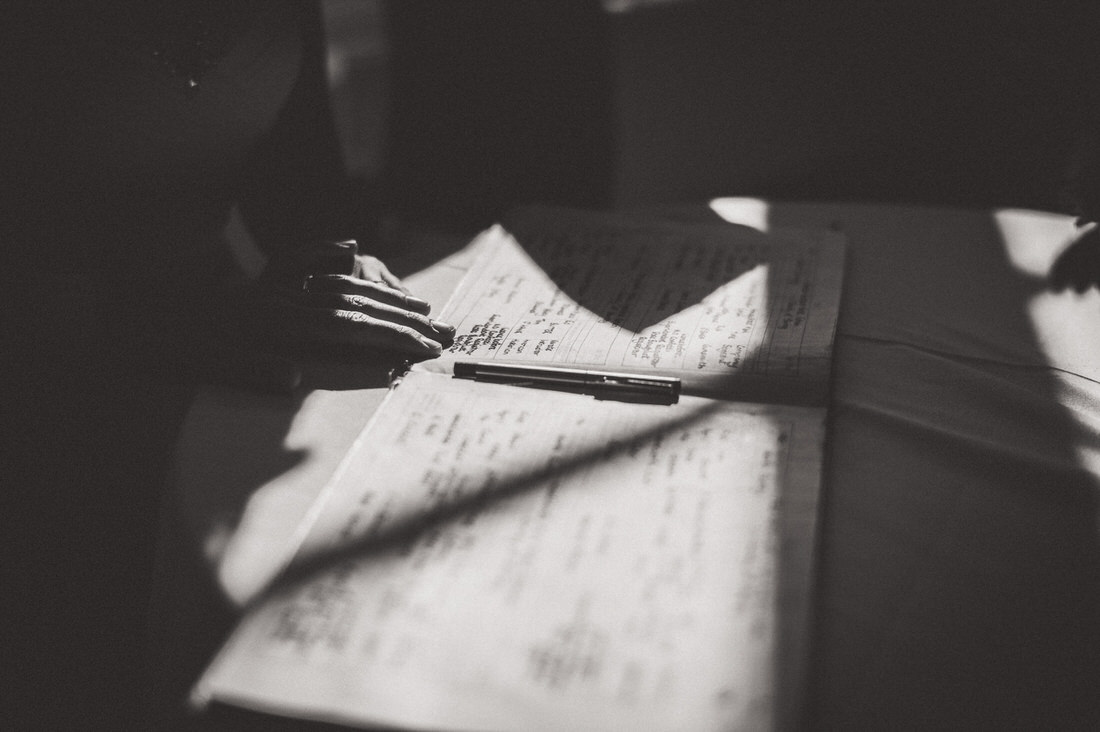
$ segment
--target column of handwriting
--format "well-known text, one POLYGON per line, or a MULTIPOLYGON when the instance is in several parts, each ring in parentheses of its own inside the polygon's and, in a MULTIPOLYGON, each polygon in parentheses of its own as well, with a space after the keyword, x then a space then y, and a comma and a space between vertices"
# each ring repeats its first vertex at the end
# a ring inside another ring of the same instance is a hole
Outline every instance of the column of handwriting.
POLYGON ((708 229, 630 229, 588 226, 583 228, 524 232, 514 237, 503 229, 495 229, 496 245, 443 318, 455 320, 459 333, 448 357, 618 367, 647 370, 797 374, 817 264, 817 251, 812 245, 779 241, 758 232, 708 229))
POLYGON ((417 389, 400 386, 393 398, 401 422, 366 432, 338 480, 306 546, 314 558, 338 547, 340 560, 268 610, 262 630, 265 656, 311 664, 321 672, 351 673, 377 691, 396 677, 440 682, 442 689, 509 690, 534 704, 560 704, 562 699, 653 714, 670 708, 728 722, 763 704, 770 688, 771 654, 774 646, 775 544, 773 513, 789 452, 793 424, 764 411, 692 399, 671 409, 597 402, 573 395, 536 392, 517 401, 512 387, 476 386, 419 373, 417 389))

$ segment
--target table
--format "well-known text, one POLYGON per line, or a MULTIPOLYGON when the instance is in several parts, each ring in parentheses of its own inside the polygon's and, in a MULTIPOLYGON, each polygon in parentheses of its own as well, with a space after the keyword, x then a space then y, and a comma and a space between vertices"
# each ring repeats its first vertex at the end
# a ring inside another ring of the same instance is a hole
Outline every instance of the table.
MULTIPOLYGON (((709 216, 761 227, 836 227, 850 238, 849 263, 835 353, 806 727, 813 729, 1100 729, 1100 338, 1100 292, 1055 292, 1045 284, 1050 265, 1075 236, 1071 218, 1034 211, 986 211, 862 205, 769 203, 758 199, 717 199, 709 205, 669 209, 668 215, 698 220, 709 216)), ((178 672, 177 685, 189 683, 216 647, 236 612, 277 570, 302 515, 386 390, 384 368, 377 364, 349 371, 316 370, 311 388, 291 399, 209 389, 195 401, 178 447, 153 624, 162 634, 161 653, 178 672)), ((417 251, 423 261, 442 260, 417 272, 418 262, 401 263, 415 292, 439 303, 468 263, 460 242, 439 238, 417 251)))

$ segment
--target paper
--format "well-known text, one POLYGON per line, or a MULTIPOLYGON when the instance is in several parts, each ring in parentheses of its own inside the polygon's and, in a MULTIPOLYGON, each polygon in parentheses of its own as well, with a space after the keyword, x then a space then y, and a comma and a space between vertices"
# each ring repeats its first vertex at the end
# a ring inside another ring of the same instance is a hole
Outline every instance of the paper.
POLYGON ((439 317, 458 326, 455 345, 439 360, 419 364, 390 395, 351 449, 304 526, 299 552, 280 585, 255 605, 196 687, 196 696, 296 716, 344 722, 445 730, 783 730, 798 714, 823 440, 824 400, 839 302, 844 246, 830 233, 782 236, 726 226, 693 226, 537 207, 520 212, 478 238, 479 256, 439 317), (569 366, 678 376, 687 395, 673 407, 604 401, 578 395, 450 378, 457 360, 569 366))
MULTIPOLYGON (((673 408, 596 401, 583 396, 533 390, 469 382, 415 372, 394 390, 335 476, 299 555, 298 566, 311 568, 253 609, 198 686, 198 693, 247 706, 326 720, 456 730, 691 730, 768 729, 774 720, 780 622, 777 610, 779 564, 793 547, 781 534, 812 539, 823 435, 823 410, 738 404, 686 397, 673 408)), ((795 588, 808 588, 809 542, 803 542, 792 564, 800 574, 783 578, 795 588)))
POLYGON ((764 401, 775 395, 730 390, 733 383, 780 391, 792 386, 821 393, 827 380, 843 270, 843 243, 830 232, 765 234, 744 227, 671 225, 548 209, 526 209, 510 223, 495 226, 481 236, 482 255, 439 318, 457 327, 455 343, 440 362, 425 365, 436 370, 455 360, 553 364, 621 371, 643 371, 682 376, 689 392, 764 401))

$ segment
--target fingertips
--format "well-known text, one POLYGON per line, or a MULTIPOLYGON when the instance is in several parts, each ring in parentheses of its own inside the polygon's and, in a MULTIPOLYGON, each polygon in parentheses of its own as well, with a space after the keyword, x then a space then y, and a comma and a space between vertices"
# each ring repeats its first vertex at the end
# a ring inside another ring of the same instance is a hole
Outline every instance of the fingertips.
POLYGON ((425 315, 429 313, 431 309, 431 305, 426 301, 406 293, 404 297, 404 302, 406 306, 410 311, 425 315))
POLYGON ((394 327, 390 323, 390 327, 377 329, 362 335, 362 345, 372 348, 382 348, 419 356, 440 356, 444 349, 444 345, 441 341, 422 334, 410 328, 394 327))
POLYGON ((383 262, 373 257, 366 256, 359 258, 363 265, 364 272, 370 272, 373 276, 365 278, 378 280, 406 295, 411 294, 400 278, 393 274, 383 262))
POLYGON ((316 323, 311 335, 317 340, 331 344, 370 349, 378 348, 418 355, 439 355, 443 349, 442 341, 433 334, 422 332, 411 326, 377 318, 357 310, 335 310, 331 311, 316 311, 313 315, 316 323))
POLYGON ((455 327, 442 321, 436 320, 431 320, 430 322, 433 328, 440 337, 440 341, 445 348, 449 348, 453 344, 456 333, 455 327))
POLYGON ((410 297, 411 293, 399 278, 387 271, 382 273, 382 281, 388 285, 410 297))
POLYGON ((421 333, 427 337, 440 343, 444 348, 448 348, 453 344, 456 333, 456 329, 452 326, 444 322, 426 318, 425 319, 431 331, 425 332, 421 329, 421 333))
POLYGON ((386 282, 376 282, 344 275, 325 274, 308 277, 303 288, 308 294, 330 294, 355 295, 370 298, 379 302, 405 309, 425 316, 431 309, 430 303, 409 293, 404 287, 397 288, 386 282))
POLYGON ((352 311, 360 313, 372 319, 410 328, 429 338, 441 342, 453 340, 455 333, 454 327, 441 321, 430 319, 425 314, 409 311, 399 306, 391 305, 371 297, 357 294, 343 294, 315 292, 310 295, 307 308, 322 312, 352 311))
POLYGON ((441 355, 443 348, 443 344, 423 336, 419 336, 419 340, 420 344, 426 352, 432 355, 441 355))

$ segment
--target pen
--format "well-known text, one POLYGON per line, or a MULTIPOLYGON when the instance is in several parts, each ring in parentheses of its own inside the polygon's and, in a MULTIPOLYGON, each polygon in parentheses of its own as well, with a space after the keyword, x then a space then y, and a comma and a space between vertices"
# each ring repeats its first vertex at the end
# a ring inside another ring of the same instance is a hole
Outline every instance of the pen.
POLYGON ((455 362, 454 367, 455 377, 487 382, 578 392, 591 395, 598 399, 611 399, 634 402, 662 404, 672 404, 677 403, 681 388, 680 378, 599 371, 559 367, 514 365, 477 362, 455 362))

